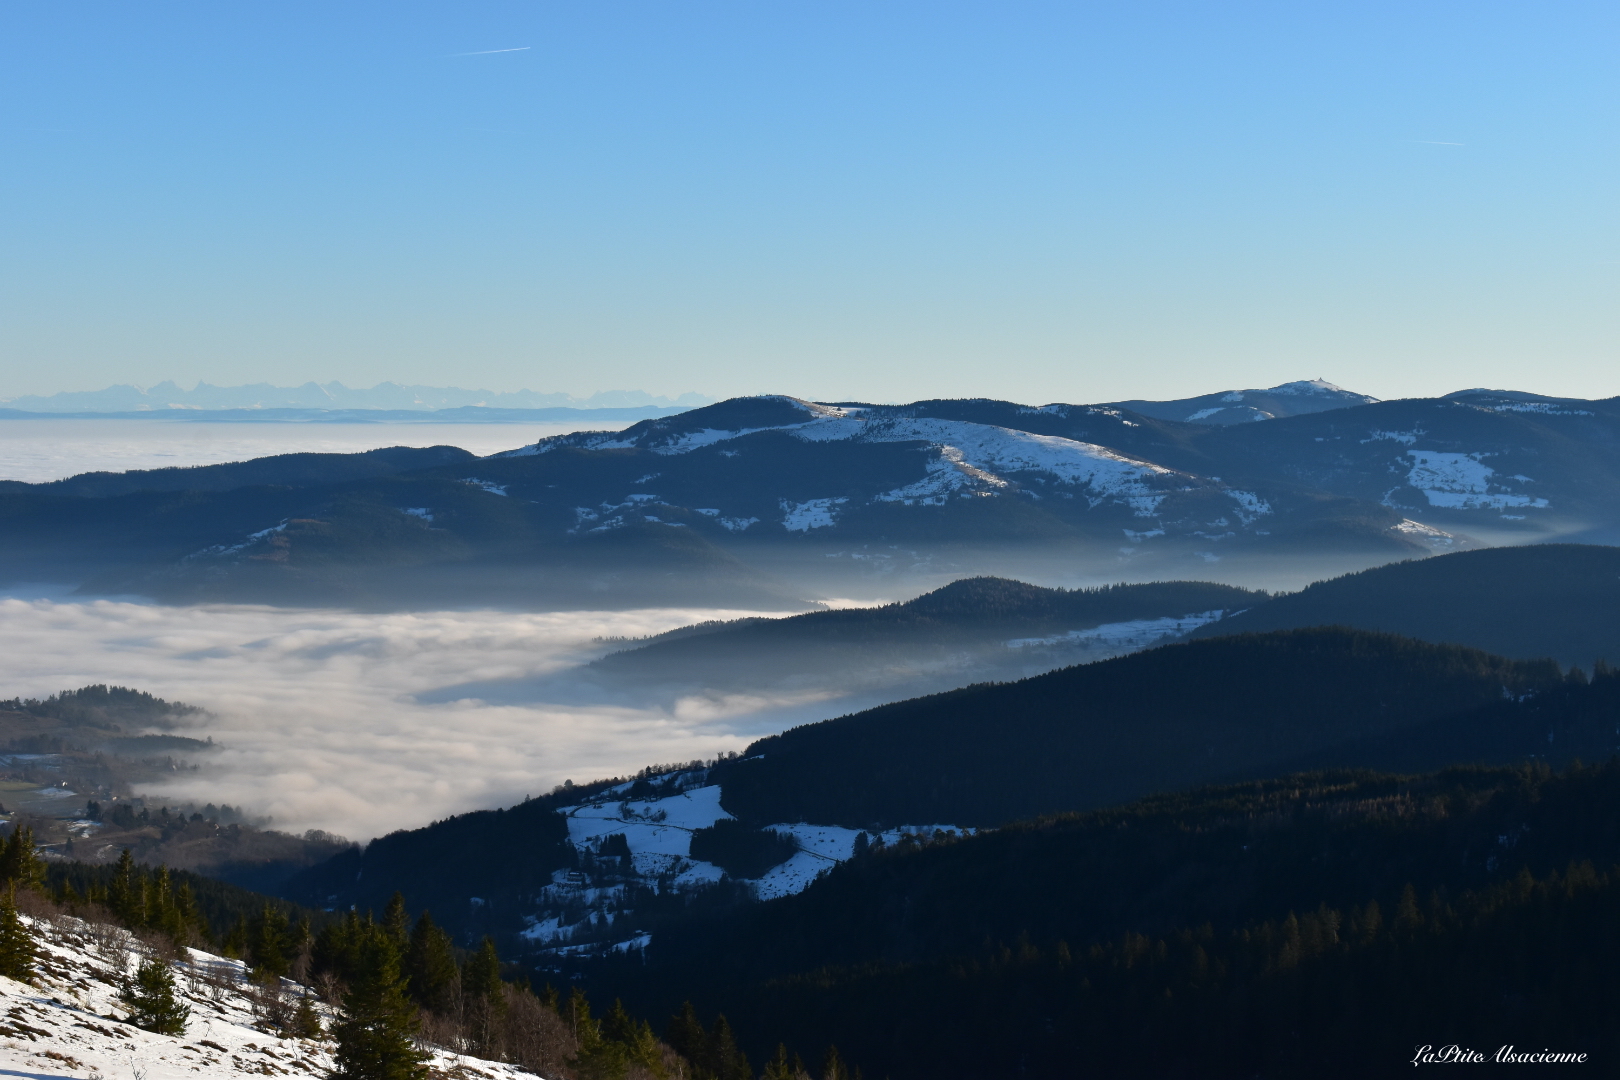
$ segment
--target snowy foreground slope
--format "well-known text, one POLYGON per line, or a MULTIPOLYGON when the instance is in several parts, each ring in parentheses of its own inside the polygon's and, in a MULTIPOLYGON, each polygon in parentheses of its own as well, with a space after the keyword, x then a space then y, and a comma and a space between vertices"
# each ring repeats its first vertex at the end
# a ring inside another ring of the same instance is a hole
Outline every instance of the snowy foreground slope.
MULTIPOLYGON (((34 986, 0 977, 0 1075, 55 1080, 173 1080, 180 1077, 250 1075, 325 1078, 333 1065, 328 1043, 269 1035, 256 1026, 255 987, 245 981, 242 963, 191 949, 175 962, 177 991, 191 1010, 184 1038, 155 1034, 119 1021, 127 1012, 118 997, 120 977, 134 972, 146 948, 121 929, 66 917, 26 918, 41 952, 34 986)), ((531 1077, 537 1075, 514 1066, 472 1058, 429 1047, 433 1076, 461 1080, 531 1077)), ((324 1022, 330 1023, 332 1010, 316 1001, 324 1022)), ((286 993, 303 992, 303 988, 284 982, 286 993)))

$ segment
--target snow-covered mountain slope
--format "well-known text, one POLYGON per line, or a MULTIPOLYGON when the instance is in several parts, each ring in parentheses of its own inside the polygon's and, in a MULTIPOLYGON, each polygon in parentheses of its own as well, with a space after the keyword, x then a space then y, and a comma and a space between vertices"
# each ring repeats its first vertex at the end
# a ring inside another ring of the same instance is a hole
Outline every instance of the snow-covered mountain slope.
MULTIPOLYGON (((1294 510, 1317 511, 1293 491, 1231 483, 1195 469, 1197 451, 1176 443, 1179 433, 1106 407, 1053 405, 1033 408, 998 402, 923 402, 897 407, 823 405, 782 396, 731 401, 612 433, 583 432, 551 438, 505 456, 510 462, 535 461, 534 469, 549 476, 574 472, 581 455, 634 455, 623 487, 596 490, 608 498, 574 507, 573 533, 588 536, 644 521, 695 526, 713 535, 752 540, 786 535, 985 540, 1015 536, 1022 540, 1092 537, 1126 550, 1189 543, 1212 551, 1291 531, 1294 510), (1185 464, 1171 465, 1078 436, 1090 428, 1117 442, 1133 442, 1185 464)), ((1395 528, 1402 516, 1368 506, 1363 531, 1393 552, 1417 546, 1395 528)), ((605 458, 595 468, 600 478, 615 459, 605 458)))
MULTIPOLYGON (((1105 501, 1129 507, 1138 516, 1151 516, 1168 494, 1211 485, 1203 480, 1090 443, 985 424, 934 418, 900 416, 868 409, 824 406, 788 398, 761 399, 764 415, 749 412, 738 427, 694 427, 694 420, 652 421, 620 433, 578 433, 546 439, 520 453, 542 454, 564 446, 595 450, 640 448, 662 455, 685 454, 765 431, 779 431, 811 443, 847 442, 857 444, 920 443, 931 450, 922 479, 869 496, 872 501, 919 505, 943 505, 950 497, 992 494, 1019 480, 1063 486, 1060 497, 1084 497, 1093 507, 1105 501)), ((845 496, 783 505, 785 526, 793 532, 831 525, 845 496), (807 515, 804 508, 815 505, 817 514, 807 515)))
POLYGON ((1620 517, 1620 410, 1613 401, 1574 402, 1472 391, 1444 399, 1409 399, 1282 419, 1262 425, 1217 429, 1199 441, 1199 448, 1233 474, 1266 476, 1341 495, 1377 502, 1431 527, 1502 527, 1504 523, 1582 520, 1613 525, 1620 517))
POLYGON ((1226 425, 1273 419, 1373 403, 1379 399, 1344 389, 1322 379, 1285 383, 1271 388, 1222 392, 1183 399, 1163 401, 1134 400, 1115 403, 1118 407, 1156 418, 1211 425, 1226 425))
POLYGON ((1180 422, 1112 406, 927 400, 904 405, 818 404, 780 395, 735 399, 611 432, 578 432, 464 465, 443 464, 324 482, 274 461, 214 478, 234 485, 176 498, 120 487, 116 498, 67 497, 32 485, 0 484, 0 576, 91 583, 95 591, 140 592, 166 598, 421 606, 485 602, 689 604, 723 595, 732 606, 800 607, 812 596, 872 596, 880 581, 906 578, 928 588, 968 574, 1039 575, 1048 580, 1205 576, 1204 566, 1231 558, 1269 569, 1278 556, 1310 561, 1315 575, 1498 540, 1620 538, 1620 403, 1471 390, 1450 398, 1370 402, 1322 384, 1273 387, 1265 400, 1293 404, 1265 423, 1180 422))
MULTIPOLYGON (((45 1080, 192 1080, 196 1077, 277 1076, 325 1080, 334 1064, 325 1039, 300 1039, 274 1035, 265 1020, 270 995, 247 982, 242 963, 192 949, 173 962, 178 995, 191 1010, 184 1036, 160 1035, 120 1021, 129 1013, 118 998, 121 981, 132 974, 150 950, 122 929, 63 916, 24 918, 33 932, 42 958, 32 985, 0 977, 0 1075, 45 1080)), ((440 1076, 487 1080, 535 1076, 515 1066, 466 1057, 429 1046, 431 1068, 440 1076)), ((282 999, 308 990, 285 981, 280 989, 282 999)), ((319 1001, 311 1002, 328 1025, 333 1011, 319 1001)))

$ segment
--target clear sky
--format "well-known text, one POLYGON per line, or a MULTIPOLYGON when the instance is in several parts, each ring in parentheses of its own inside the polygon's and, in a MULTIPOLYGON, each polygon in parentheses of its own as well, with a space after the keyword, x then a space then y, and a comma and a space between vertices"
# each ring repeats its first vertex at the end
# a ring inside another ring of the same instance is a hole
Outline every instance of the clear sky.
POLYGON ((17 2, 0 6, 0 396, 159 381, 396 381, 506 389, 785 392, 826 399, 985 395, 1041 402, 1177 396, 1319 376, 1383 398, 1484 385, 1593 397, 1620 394, 1618 7, 1610 0, 1276 2, 801 0, 479 3, 17 2))

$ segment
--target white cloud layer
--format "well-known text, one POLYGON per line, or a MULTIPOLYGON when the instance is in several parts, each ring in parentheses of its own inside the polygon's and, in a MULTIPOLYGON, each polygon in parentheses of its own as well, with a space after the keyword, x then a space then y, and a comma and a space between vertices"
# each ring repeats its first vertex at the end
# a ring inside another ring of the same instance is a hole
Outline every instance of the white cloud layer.
POLYGON ((594 421, 587 423, 471 424, 425 423, 235 423, 196 421, 44 418, 0 421, 0 479, 42 483, 90 471, 121 471, 214 464, 285 453, 355 453, 384 447, 454 445, 481 456, 521 447, 546 436, 570 432, 583 426, 620 431, 629 421, 594 421))
POLYGON ((162 797, 242 804, 292 831, 318 827, 361 839, 473 809, 507 805, 560 783, 628 772, 646 764, 706 757, 743 747, 784 701, 690 697, 663 708, 624 704, 488 704, 473 699, 429 704, 434 689, 472 682, 533 678, 562 670, 605 651, 592 637, 644 635, 707 619, 741 617, 751 612, 667 609, 623 612, 518 613, 493 611, 425 612, 381 615, 229 605, 170 607, 118 601, 74 602, 14 596, 0 600, 0 696, 37 697, 98 681, 131 686, 213 711, 196 729, 224 746, 201 771, 153 793, 162 797))

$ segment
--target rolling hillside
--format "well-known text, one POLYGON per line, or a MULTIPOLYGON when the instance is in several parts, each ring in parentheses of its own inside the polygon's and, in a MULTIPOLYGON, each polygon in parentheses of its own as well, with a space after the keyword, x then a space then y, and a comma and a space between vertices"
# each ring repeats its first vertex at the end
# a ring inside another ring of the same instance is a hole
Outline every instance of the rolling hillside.
POLYGON ((1192 630, 1193 638, 1241 632, 1262 632, 1310 626, 1341 625, 1404 635, 1426 641, 1459 644, 1518 659, 1548 657, 1590 669, 1594 661, 1620 659, 1620 548, 1590 545, 1550 544, 1469 551, 1379 567, 1314 584, 1299 592, 1275 598, 1217 624, 1192 630))

